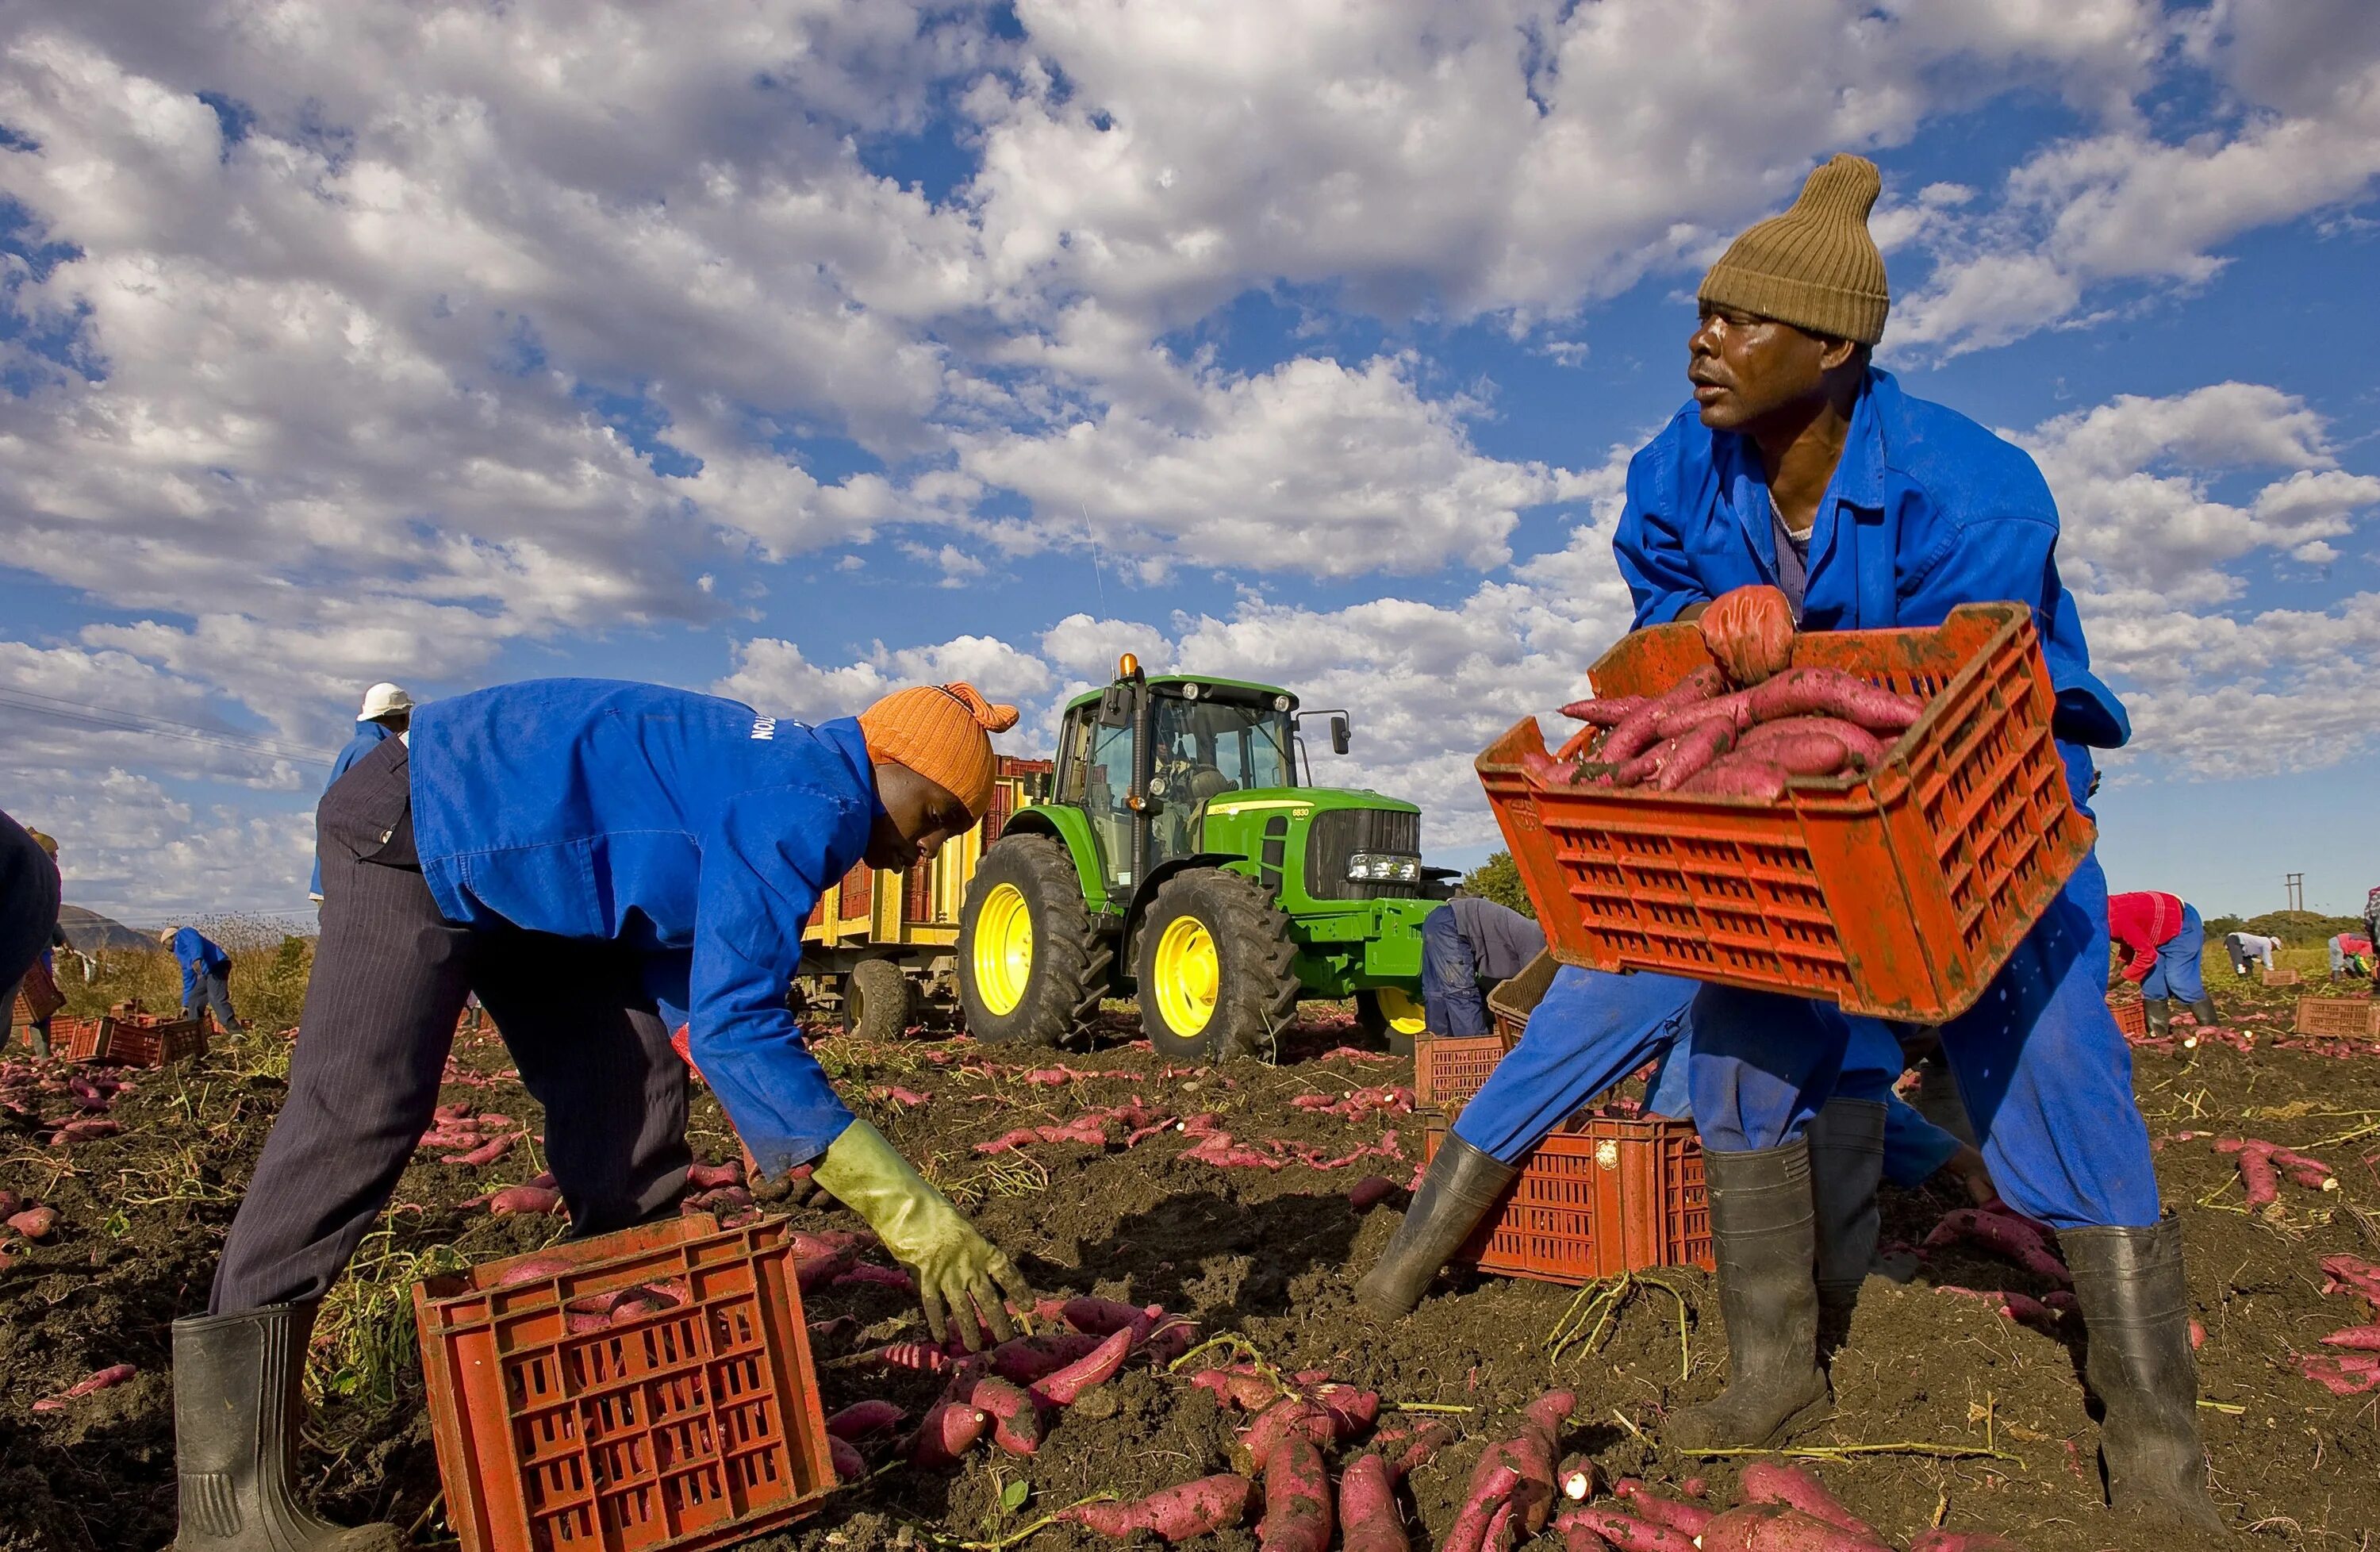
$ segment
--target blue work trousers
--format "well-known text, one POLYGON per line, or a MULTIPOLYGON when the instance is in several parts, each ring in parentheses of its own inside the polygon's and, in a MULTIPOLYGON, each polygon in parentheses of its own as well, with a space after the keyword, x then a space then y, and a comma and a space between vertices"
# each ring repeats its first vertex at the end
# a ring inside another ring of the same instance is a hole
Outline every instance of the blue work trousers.
POLYGON ((228 971, 202 969, 194 976, 186 976, 181 1012, 184 1018, 193 1018, 212 1010, 218 1028, 225 1032, 235 1031, 239 1026, 228 992, 228 971))
POLYGON ((1482 1036, 1491 1032, 1490 1019, 1473 952, 1462 933, 1454 912, 1440 908, 1425 916, 1421 929, 1423 943, 1422 986, 1426 1027, 1430 1034, 1453 1037, 1482 1036))
MULTIPOLYGON (((1457 1119, 1455 1134, 1504 1163, 1519 1159, 1578 1109, 1651 1061, 1661 1062, 1645 1099, 1645 1113, 1686 1120, 1693 1113, 1689 1073, 1694 1034, 1690 1014, 1700 985, 1688 979, 1646 974, 1617 976, 1566 965, 1558 971, 1515 1049, 1507 1055, 1457 1119)), ((1958 1142, 1900 1100, 1891 1086, 1904 1066, 1899 1045, 1880 1023, 1852 1019, 1837 1096, 1886 1103, 1885 1174, 1898 1185, 1917 1186, 1939 1170, 1956 1149, 1958 1142)))
MULTIPOLYGON (((2089 855, 1974 1006, 1940 1028, 1941 1047, 1976 1129, 1989 1170, 2003 1196, 2019 1210, 2059 1228, 2155 1225, 2160 1207, 2147 1132, 2132 1091, 2130 1052, 2104 999, 2109 949, 2105 874, 2089 855)), ((1721 1152, 1767 1148, 1791 1141, 1836 1087, 1853 1023, 1829 1005, 1713 986, 1699 992, 1693 1015, 1696 1037, 1690 1079, 1698 1127, 1706 1146, 1721 1152)), ((2086 752, 2062 745, 2074 799, 2081 807, 2091 770, 2086 752)))
POLYGON ((2180 927, 2175 936, 2158 947, 2155 962, 2141 985, 2143 998, 2171 998, 2186 1004, 2197 1001, 2205 996, 2202 976, 2204 933, 2201 915, 2193 905, 2184 903, 2180 927))

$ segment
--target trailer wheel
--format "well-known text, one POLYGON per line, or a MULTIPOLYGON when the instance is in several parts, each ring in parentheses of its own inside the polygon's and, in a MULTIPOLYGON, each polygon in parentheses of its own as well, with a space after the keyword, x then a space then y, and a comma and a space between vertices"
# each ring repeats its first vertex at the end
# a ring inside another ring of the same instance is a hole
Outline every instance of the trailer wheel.
POLYGON ((862 1040, 886 1042, 901 1039, 914 1021, 915 1002, 914 988, 897 963, 888 959, 872 959, 860 962, 844 977, 842 1020, 844 1033, 862 1040))
POLYGON ((1232 1055, 1270 1051, 1277 1035, 1293 1022, 1300 991, 1287 917, 1253 880, 1216 868, 1191 868, 1161 884, 1139 928, 1136 964, 1142 1027, 1157 1053, 1171 1060, 1223 1060, 1232 1055))
POLYGON ((1394 1055, 1408 1056, 1414 1054, 1415 1038, 1425 1030, 1424 1004, 1413 994, 1396 987, 1359 990, 1356 995, 1357 1026, 1367 1041, 1394 1055))
POLYGON ((986 1042, 1056 1046, 1072 1039, 1095 1018, 1110 980, 1113 952, 1094 928, 1072 858, 1061 843, 1046 835, 1022 834, 1004 837, 985 853, 968 887, 962 912, 956 958, 959 998, 966 1029, 986 1042))

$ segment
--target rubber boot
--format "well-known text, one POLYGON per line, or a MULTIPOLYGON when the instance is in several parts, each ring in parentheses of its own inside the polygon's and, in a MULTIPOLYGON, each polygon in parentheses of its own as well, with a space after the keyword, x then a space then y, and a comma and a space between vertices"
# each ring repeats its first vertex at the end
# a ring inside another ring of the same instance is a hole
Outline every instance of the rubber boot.
POLYGON ((1671 1415, 1666 1429, 1668 1442, 1682 1449, 1772 1447, 1827 1412, 1831 1396, 1817 1357, 1817 1300, 1815 1278, 1815 1235, 1807 1141, 1800 1139, 1769 1150, 1705 1154, 1718 1292, 1727 1329, 1730 1380, 1718 1398, 1671 1415))
POLYGON ((1946 1058, 1937 1051, 1923 1058, 1917 1065, 1920 1077, 1912 1105, 1926 1120, 1971 1148, 1978 1145, 1973 1123, 1946 1058))
POLYGON ((2144 998, 2143 1003, 2149 1037, 2159 1037, 2170 1033, 2170 1000, 2166 998, 2144 998))
POLYGON ((2203 995, 2189 1005, 2189 1010, 2201 1027, 2211 1027, 2220 1025, 2221 1019, 2210 997, 2203 995))
POLYGON ((1357 1301, 1365 1312, 1381 1323, 1400 1319, 1416 1307, 1437 1273, 1469 1236, 1519 1173, 1519 1166, 1503 1164, 1451 1132, 1432 1158, 1419 1190, 1381 1260, 1357 1283, 1357 1301))
POLYGON ((1818 1306, 1817 1352, 1823 1364, 1848 1340, 1859 1291, 1870 1271, 1880 1233, 1877 1191, 1881 1180, 1886 1108, 1882 1102, 1835 1098, 1823 1107, 1806 1128, 1815 1238, 1815 1270, 1818 1306))
POLYGON ((2196 1423, 2197 1378, 2188 1329, 2191 1303, 2184 1279, 2178 1219, 2168 1213, 2155 1228, 2095 1228, 2061 1231, 2058 1238, 2074 1279, 2074 1291, 2087 1330, 2086 1380, 2103 1405, 2101 1454, 2111 1506, 2119 1512, 2144 1523, 2180 1526, 2219 1535, 2226 1528, 2207 1496, 2205 1460, 2196 1423))
POLYGON ((403 1540, 396 1527, 383 1523, 346 1530, 316 1519, 298 1505, 291 1492, 304 1355, 317 1306, 294 1303, 230 1315, 177 1319, 172 1328, 179 1523, 174 1552, 398 1552, 403 1540))

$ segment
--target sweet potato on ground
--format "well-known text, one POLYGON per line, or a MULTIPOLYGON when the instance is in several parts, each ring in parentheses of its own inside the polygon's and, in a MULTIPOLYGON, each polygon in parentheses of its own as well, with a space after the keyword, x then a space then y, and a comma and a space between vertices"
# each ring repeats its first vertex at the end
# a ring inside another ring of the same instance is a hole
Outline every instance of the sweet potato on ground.
POLYGON ((1258 1531, 1260 1552, 1328 1552, 1334 1524, 1330 1487, 1319 1450, 1310 1437, 1292 1433, 1272 1449, 1264 1468, 1266 1510, 1258 1531))
POLYGON ((1883 1540, 1875 1530, 1850 1511, 1814 1474, 1801 1468, 1774 1461, 1757 1461, 1746 1466, 1742 1478, 1742 1492, 1753 1501, 1785 1505, 1826 1522, 1876 1542, 1883 1540))
POLYGON ((1121 1367, 1133 1343, 1133 1331, 1128 1328, 1115 1331, 1088 1354, 1033 1383, 1031 1394, 1043 1404, 1061 1407, 1072 1404, 1084 1391, 1111 1378, 1121 1367))
POLYGON ((1364 1453, 1347 1464, 1342 1471, 1339 1485, 1338 1517, 1342 1529, 1342 1552, 1410 1552, 1410 1544, 1385 1461, 1376 1454, 1364 1453))
POLYGON ((1140 1499, 1126 1502, 1082 1504, 1061 1511, 1059 1518, 1078 1523, 1097 1534, 1121 1539, 1146 1531, 1171 1544, 1208 1534, 1238 1523, 1243 1519, 1255 1485, 1248 1478, 1232 1473, 1220 1473, 1159 1491, 1140 1499))

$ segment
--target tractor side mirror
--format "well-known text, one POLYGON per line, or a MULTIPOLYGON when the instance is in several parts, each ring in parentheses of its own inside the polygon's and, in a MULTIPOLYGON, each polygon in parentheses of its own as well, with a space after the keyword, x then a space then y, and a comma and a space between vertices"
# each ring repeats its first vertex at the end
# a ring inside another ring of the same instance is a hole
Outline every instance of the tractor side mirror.
POLYGON ((1111 729, 1128 728, 1133 722, 1133 710, 1131 687, 1122 683, 1111 683, 1102 692, 1098 709, 1098 721, 1100 726, 1111 729))
POLYGON ((1351 745, 1350 721, 1346 715, 1340 714, 1331 716, 1330 726, 1331 746, 1335 754, 1345 756, 1349 751, 1351 745))

